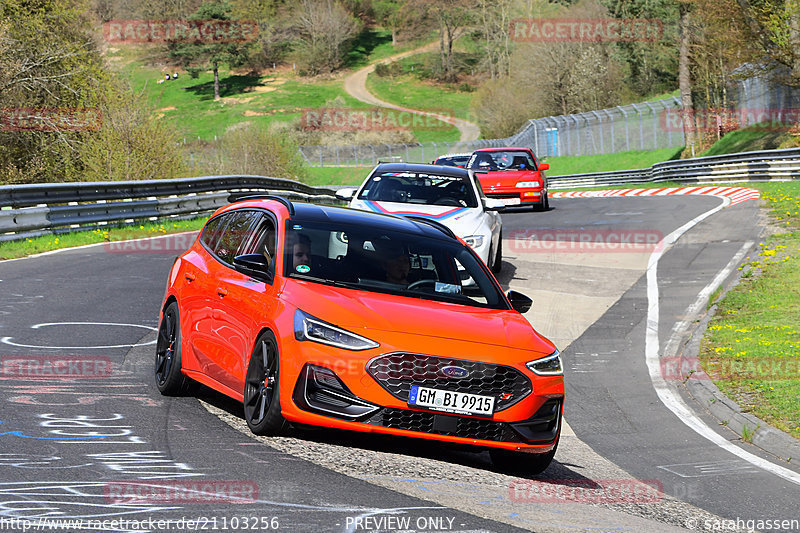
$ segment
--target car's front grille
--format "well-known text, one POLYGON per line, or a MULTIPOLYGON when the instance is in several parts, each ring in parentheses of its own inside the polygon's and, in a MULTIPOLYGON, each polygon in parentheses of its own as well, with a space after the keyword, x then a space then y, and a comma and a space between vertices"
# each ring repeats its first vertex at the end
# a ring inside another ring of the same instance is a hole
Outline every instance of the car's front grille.
POLYGON ((365 423, 392 428, 425 433, 429 433, 481 440, 511 442, 523 442, 518 434, 506 423, 489 420, 442 414, 390 408, 384 408, 367 420, 365 423))
POLYGON ((531 381, 519 371, 511 367, 479 362, 406 353, 394 353, 375 358, 367 366, 368 373, 382 386, 395 397, 407 403, 412 385, 444 390, 491 396, 495 397, 495 411, 501 411, 518 402, 532 392, 531 381), (464 377, 451 377, 443 373, 447 367, 457 367, 459 373, 466 373, 464 377))
POLYGON ((520 198, 520 193, 497 193, 485 192, 486 196, 495 199, 516 199, 520 198))

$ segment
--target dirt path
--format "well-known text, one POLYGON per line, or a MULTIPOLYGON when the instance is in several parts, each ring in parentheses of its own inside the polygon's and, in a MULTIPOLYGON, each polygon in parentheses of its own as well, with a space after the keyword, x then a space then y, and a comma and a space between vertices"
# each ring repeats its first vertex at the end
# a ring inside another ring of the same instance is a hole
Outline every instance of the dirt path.
POLYGON ((370 105, 410 112, 423 115, 431 116, 455 126, 460 132, 460 142, 469 141, 478 139, 480 132, 478 125, 462 119, 422 110, 417 110, 403 107, 380 100, 366 89, 366 81, 369 74, 375 70, 377 64, 386 64, 416 54, 433 50, 437 47, 439 43, 433 42, 418 48, 397 54, 373 63, 347 76, 344 80, 344 88, 346 92, 355 98, 370 105))

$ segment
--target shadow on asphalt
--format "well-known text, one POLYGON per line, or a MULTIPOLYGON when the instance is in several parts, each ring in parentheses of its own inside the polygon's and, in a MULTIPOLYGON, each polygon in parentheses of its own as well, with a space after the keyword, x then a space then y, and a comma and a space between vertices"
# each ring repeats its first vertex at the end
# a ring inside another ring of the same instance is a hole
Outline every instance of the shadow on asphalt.
MULTIPOLYGON (((497 468, 492 464, 488 451, 475 449, 466 445, 455 445, 434 441, 402 437, 346 431, 328 428, 317 428, 310 426, 297 426, 293 425, 285 436, 321 444, 329 444, 351 448, 389 453, 435 460, 503 474, 523 479, 533 479, 559 485, 574 487, 576 483, 581 487, 590 488, 601 488, 603 487, 578 472, 579 466, 559 462, 554 460, 545 472, 534 476, 497 468)), ((192 395, 244 421, 241 404, 203 385, 198 384, 192 395)))

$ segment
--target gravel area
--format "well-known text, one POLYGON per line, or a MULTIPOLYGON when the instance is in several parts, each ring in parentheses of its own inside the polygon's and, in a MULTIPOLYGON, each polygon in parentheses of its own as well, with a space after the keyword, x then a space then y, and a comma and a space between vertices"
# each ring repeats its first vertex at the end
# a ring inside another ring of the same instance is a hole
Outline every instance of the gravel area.
POLYGON ((592 503, 585 498, 563 499, 556 502, 527 501, 525 496, 532 483, 549 483, 548 488, 558 486, 567 487, 570 481, 588 483, 609 480, 623 483, 634 478, 615 465, 596 454, 567 429, 563 433, 555 461, 547 471, 533 481, 504 473, 493 468, 487 452, 472 453, 430 441, 389 438, 374 435, 327 430, 293 429, 288 437, 263 437, 252 435, 242 417, 229 411, 230 407, 209 399, 212 403, 201 400, 203 406, 235 429, 277 450, 358 479, 482 517, 521 527, 535 523, 537 531, 625 530, 634 531, 646 526, 648 531, 671 531, 691 529, 692 524, 702 524, 704 520, 721 520, 717 516, 667 495, 646 502, 592 503), (515 497, 514 486, 523 487, 522 496, 515 497), (643 524, 633 518, 651 521, 643 524))

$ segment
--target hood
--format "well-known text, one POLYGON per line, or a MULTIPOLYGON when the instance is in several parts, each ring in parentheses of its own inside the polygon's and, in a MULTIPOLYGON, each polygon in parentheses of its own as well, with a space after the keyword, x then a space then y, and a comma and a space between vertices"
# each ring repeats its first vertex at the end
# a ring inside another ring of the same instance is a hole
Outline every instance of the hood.
POLYGON ((480 226, 483 212, 479 208, 457 207, 453 206, 433 205, 370 201, 354 199, 349 206, 352 208, 381 213, 405 216, 410 215, 431 219, 443 223, 453 231, 458 237, 462 238, 475 234, 480 226))
POLYGON ((555 348, 551 342, 538 334, 523 316, 512 310, 488 309, 330 286, 287 278, 283 294, 291 304, 320 319, 381 343, 381 332, 391 332, 409 335, 471 342, 550 354, 555 348))

